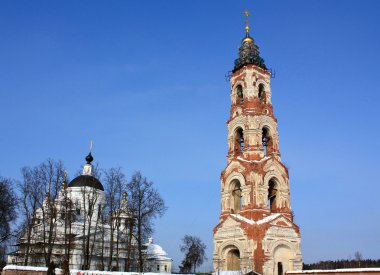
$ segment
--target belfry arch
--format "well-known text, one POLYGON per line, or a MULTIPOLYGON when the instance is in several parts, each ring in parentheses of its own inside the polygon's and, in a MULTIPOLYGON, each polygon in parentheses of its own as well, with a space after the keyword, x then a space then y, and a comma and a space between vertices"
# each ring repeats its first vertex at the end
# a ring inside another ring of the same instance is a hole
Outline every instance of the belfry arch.
POLYGON ((268 183, 268 208, 272 211, 276 210, 276 206, 278 198, 279 183, 277 182, 279 181, 274 178, 271 178, 268 183))
POLYGON ((244 97, 243 88, 241 84, 238 84, 235 89, 237 97, 237 103, 240 104, 244 103, 244 97))
POLYGON ((231 181, 229 191, 230 189, 230 198, 231 208, 234 212, 235 213, 239 213, 242 207, 242 189, 240 181, 237 179, 235 179, 231 181))
POLYGON ((265 102, 265 95, 266 97, 265 91, 265 87, 263 83, 260 83, 258 87, 258 96, 259 100, 265 102))
POLYGON ((273 144, 273 140, 270 129, 268 127, 264 126, 262 129, 262 146, 264 151, 264 155, 267 156, 273 152, 274 151, 273 144))
POLYGON ((237 127, 234 133, 234 150, 236 154, 239 154, 243 152, 245 147, 244 134, 244 132, 242 128, 241 127, 237 127))

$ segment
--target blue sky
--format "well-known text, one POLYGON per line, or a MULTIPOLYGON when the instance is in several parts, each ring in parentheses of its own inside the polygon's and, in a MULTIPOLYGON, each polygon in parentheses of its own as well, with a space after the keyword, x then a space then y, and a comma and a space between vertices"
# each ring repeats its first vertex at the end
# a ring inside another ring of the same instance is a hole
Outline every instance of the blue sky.
MULTIPOLYGON (((380 134, 379 114, 380 93, 380 0, 330 0, 204 1, 30 1, 2 0, 0 6, 0 172, 2 176, 19 179, 21 166, 38 164, 48 158, 62 159, 73 176, 84 162, 90 138, 94 140, 93 156, 103 168, 122 166, 128 177, 138 169, 153 182, 160 191, 169 208, 165 216, 156 222, 155 240, 174 258, 174 268, 183 259, 179 249, 180 240, 186 233, 200 236, 208 246, 207 255, 212 259, 212 229, 217 224, 220 209, 219 192, 220 173, 226 165, 227 143, 226 121, 229 114, 229 85, 223 76, 232 69, 244 31, 243 9, 248 8, 253 15, 252 34, 260 48, 267 65, 276 71, 276 78, 272 80, 272 99, 279 124, 280 146, 283 160, 290 170, 292 205, 296 221, 301 226, 303 258, 306 263, 322 260, 353 257, 354 251, 360 251, 365 258, 379 258, 380 236, 379 172, 380 134)), ((202 269, 211 270, 211 260, 202 269)))

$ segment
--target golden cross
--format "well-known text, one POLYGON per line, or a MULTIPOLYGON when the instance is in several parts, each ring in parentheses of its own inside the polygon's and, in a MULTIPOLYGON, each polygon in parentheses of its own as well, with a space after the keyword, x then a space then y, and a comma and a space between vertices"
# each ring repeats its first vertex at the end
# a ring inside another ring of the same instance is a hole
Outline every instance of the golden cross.
POLYGON ((90 140, 90 154, 92 152, 93 142, 94 141, 90 140))
POLYGON ((246 17, 246 27, 248 27, 249 21, 248 17, 251 16, 251 15, 248 10, 244 10, 244 13, 246 17))

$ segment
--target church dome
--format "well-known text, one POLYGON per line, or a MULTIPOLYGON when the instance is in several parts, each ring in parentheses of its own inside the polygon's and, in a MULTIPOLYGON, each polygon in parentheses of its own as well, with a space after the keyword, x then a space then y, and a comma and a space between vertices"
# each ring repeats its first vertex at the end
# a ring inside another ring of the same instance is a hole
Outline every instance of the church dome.
POLYGON ((153 243, 153 239, 151 238, 149 238, 149 242, 145 245, 147 245, 146 253, 149 259, 170 259, 167 254, 160 245, 153 243))
POLYGON ((69 184, 68 187, 91 187, 99 190, 104 191, 104 188, 100 181, 94 177, 90 175, 80 175, 72 180, 69 184))
POLYGON ((87 155, 85 159, 87 163, 83 166, 83 170, 82 175, 79 176, 75 178, 69 183, 68 187, 89 187, 104 191, 104 187, 103 186, 99 180, 93 176, 92 177, 93 166, 91 163, 94 159, 91 153, 92 146, 92 142, 91 140, 90 151, 88 155, 87 155))

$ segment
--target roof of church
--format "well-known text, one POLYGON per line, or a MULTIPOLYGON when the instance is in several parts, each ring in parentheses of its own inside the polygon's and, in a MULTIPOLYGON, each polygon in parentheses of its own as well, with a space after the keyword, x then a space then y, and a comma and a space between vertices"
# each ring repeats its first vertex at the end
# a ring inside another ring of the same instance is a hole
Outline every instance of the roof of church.
POLYGON ((92 175, 93 165, 90 163, 93 161, 93 157, 91 153, 92 143, 91 141, 90 151, 88 155, 87 155, 85 159, 87 163, 83 166, 83 174, 75 178, 69 183, 68 187, 91 187, 99 190, 104 191, 104 188, 100 181, 92 175))
POLYGON ((168 257, 168 255, 163 249, 160 245, 153 243, 153 239, 151 238, 149 238, 149 240, 147 244, 146 243, 147 248, 146 252, 149 259, 155 259, 166 260, 170 260, 172 259, 168 257))
POLYGON ((253 64, 262 68, 265 70, 267 70, 266 66, 264 62, 264 59, 260 57, 259 47, 256 45, 254 39, 250 36, 249 32, 250 28, 248 25, 248 18, 249 14, 248 11, 245 11, 246 17, 247 15, 245 31, 246 29, 246 36, 243 38, 242 43, 239 49, 239 55, 238 59, 235 60, 235 65, 233 71, 236 71, 245 65, 249 64, 253 64))
POLYGON ((68 187, 90 187, 104 191, 104 187, 103 186, 99 180, 93 176, 89 175, 80 175, 72 180, 69 184, 68 187))

